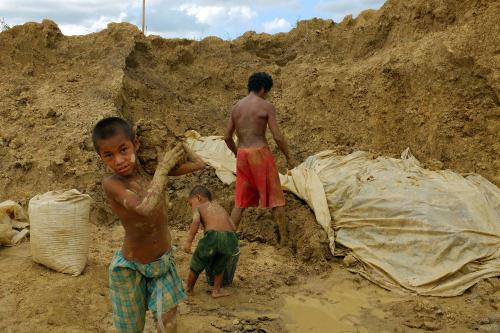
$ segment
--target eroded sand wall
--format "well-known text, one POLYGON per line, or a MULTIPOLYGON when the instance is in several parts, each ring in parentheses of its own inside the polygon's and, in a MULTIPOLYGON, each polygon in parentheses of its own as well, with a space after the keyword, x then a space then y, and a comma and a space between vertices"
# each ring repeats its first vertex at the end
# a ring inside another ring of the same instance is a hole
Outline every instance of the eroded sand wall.
POLYGON ((291 143, 293 153, 299 160, 318 151, 333 148, 345 153, 358 149, 369 150, 377 154, 396 155, 409 146, 417 158, 433 168, 450 168, 458 172, 478 172, 496 184, 500 184, 500 105, 499 101, 500 83, 500 1, 473 1, 415 0, 411 1, 388 1, 380 11, 367 11, 355 19, 348 17, 340 23, 321 20, 302 21, 290 33, 273 35, 248 33, 230 43, 211 36, 201 41, 175 40, 143 36, 136 27, 128 24, 112 24, 104 31, 80 37, 64 37, 55 24, 48 21, 17 26, 0 35, 0 200, 11 199, 25 201, 36 194, 53 189, 75 187, 92 195, 97 203, 95 213, 100 220, 109 218, 101 199, 100 180, 105 170, 93 150, 89 135, 94 123, 104 116, 119 114, 135 123, 142 142, 141 159, 148 171, 155 170, 156 146, 166 146, 188 129, 195 129, 203 135, 222 134, 228 112, 235 101, 246 94, 247 76, 255 71, 269 71, 276 81, 271 98, 278 109, 280 123, 291 143))

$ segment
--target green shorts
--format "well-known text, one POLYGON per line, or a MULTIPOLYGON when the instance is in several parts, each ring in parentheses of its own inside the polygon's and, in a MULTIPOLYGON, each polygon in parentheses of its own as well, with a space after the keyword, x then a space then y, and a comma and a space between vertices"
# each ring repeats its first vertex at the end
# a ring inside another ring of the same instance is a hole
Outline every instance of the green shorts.
POLYGON ((206 232, 204 237, 200 240, 191 260, 190 268, 192 272, 198 275, 205 269, 212 275, 217 275, 223 273, 232 255, 234 255, 238 247, 238 239, 236 233, 232 231, 216 231, 210 230, 206 232))
POLYGON ((109 285, 113 314, 113 321, 118 332, 142 332, 144 327, 146 310, 150 309, 157 320, 161 314, 173 308, 186 298, 182 282, 176 270, 174 261, 173 250, 162 255, 159 259, 147 264, 143 264, 129 261, 124 258, 121 251, 116 251, 109 268, 109 285))

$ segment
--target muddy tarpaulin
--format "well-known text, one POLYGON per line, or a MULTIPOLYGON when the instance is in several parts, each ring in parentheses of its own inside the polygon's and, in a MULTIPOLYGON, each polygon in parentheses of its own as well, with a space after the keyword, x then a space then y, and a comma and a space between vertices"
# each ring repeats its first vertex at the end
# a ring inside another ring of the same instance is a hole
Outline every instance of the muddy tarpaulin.
MULTIPOLYGON (((417 160, 406 150, 400 159, 383 158, 372 159, 368 153, 356 152, 346 156, 334 156, 326 152, 310 157, 297 168, 315 174, 321 183, 331 214, 337 242, 352 250, 353 254, 360 262, 353 270, 386 289, 413 292, 421 295, 448 296, 459 295, 483 278, 500 275, 500 189, 479 175, 462 176, 450 171, 430 171, 422 168, 417 160)), ((284 185, 306 183, 309 188, 318 186, 302 179, 297 183, 298 173, 295 169, 291 177, 286 175, 284 185)))
POLYGON ((225 142, 221 136, 202 137, 196 132, 191 130, 185 133, 186 140, 191 149, 197 153, 204 161, 215 169, 216 174, 221 181, 226 184, 232 184, 235 180, 236 160, 233 153, 226 146, 225 142))
MULTIPOLYGON (((333 253, 335 241, 350 249, 353 255, 360 262, 351 269, 386 289, 436 296, 457 296, 482 279, 500 275, 500 189, 479 175, 463 176, 450 171, 431 171, 423 168, 407 149, 399 159, 381 157, 374 159, 366 152, 356 152, 346 156, 336 156, 329 152, 323 152, 310 157, 287 175, 281 175, 283 187, 305 200, 315 212, 318 221, 328 233, 333 253)), ((225 167, 221 171, 234 171, 234 158, 229 151, 222 153, 224 141, 217 137, 197 139, 191 135, 190 144, 208 163, 217 169, 219 164, 225 167)))

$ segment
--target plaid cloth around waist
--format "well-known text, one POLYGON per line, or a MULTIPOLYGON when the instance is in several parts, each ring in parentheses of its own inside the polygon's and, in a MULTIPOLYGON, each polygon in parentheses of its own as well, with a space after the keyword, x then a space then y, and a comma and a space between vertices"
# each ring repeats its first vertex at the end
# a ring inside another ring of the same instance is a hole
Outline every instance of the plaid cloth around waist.
POLYGON ((124 258, 121 251, 117 251, 109 267, 109 279, 110 295, 113 311, 113 321, 118 332, 129 333, 143 332, 146 310, 149 309, 157 319, 164 313, 179 304, 186 296, 181 279, 176 271, 173 253, 172 249, 153 262, 145 264, 129 261, 124 258))

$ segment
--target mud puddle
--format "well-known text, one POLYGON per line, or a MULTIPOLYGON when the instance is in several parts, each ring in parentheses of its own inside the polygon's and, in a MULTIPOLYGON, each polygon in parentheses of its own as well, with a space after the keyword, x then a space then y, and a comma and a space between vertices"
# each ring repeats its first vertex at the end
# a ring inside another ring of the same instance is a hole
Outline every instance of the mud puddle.
POLYGON ((326 278, 312 280, 305 285, 303 291, 292 295, 284 296, 283 317, 287 331, 292 333, 297 332, 314 332, 319 333, 346 332, 372 332, 377 327, 384 326, 387 315, 380 306, 396 301, 399 296, 381 289, 368 286, 362 281, 351 278, 341 281, 326 278))

